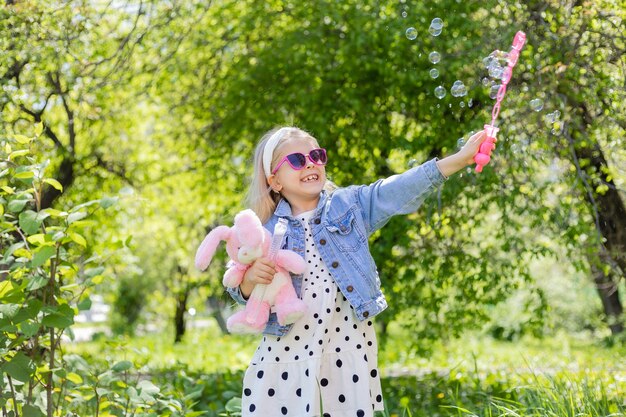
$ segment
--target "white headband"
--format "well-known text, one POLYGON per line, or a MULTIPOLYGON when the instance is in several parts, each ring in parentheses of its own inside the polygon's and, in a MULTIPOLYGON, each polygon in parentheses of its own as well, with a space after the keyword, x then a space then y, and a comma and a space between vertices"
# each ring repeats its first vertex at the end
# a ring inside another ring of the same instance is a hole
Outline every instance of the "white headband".
POLYGON ((264 148, 263 155, 263 168, 267 179, 271 174, 271 164, 273 156, 274 151, 280 141, 282 137, 290 128, 288 127, 284 127, 272 134, 272 135, 268 140, 264 148))

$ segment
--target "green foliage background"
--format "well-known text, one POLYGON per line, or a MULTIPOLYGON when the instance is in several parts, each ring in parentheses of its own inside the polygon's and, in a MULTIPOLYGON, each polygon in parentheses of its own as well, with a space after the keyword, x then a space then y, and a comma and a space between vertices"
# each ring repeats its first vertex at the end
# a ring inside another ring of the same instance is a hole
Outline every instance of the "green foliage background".
MULTIPOLYGON (((119 415, 139 410, 189 416, 200 391, 189 392, 194 377, 180 377, 181 402, 131 373, 136 366, 122 358, 86 361, 79 356, 53 355, 78 310, 90 308, 89 294, 102 293, 118 313, 111 318, 116 331, 130 333, 139 325, 156 323, 159 330, 191 306, 204 313, 207 297, 222 297, 223 251, 206 274, 193 269, 193 253, 208 229, 228 223, 243 206, 253 148, 262 134, 276 125, 294 124, 312 133, 330 153, 329 177, 340 186, 367 183, 405 170, 411 164, 454 153, 459 140, 489 122, 492 105, 481 60, 495 49, 507 50, 516 31, 523 30, 528 38, 502 106, 498 148, 491 163, 480 176, 468 169, 454 176, 415 214, 395 218, 369 241, 391 308, 377 319, 383 337, 392 325, 411 335, 406 351, 424 351, 471 328, 486 326, 497 337, 513 339, 526 333, 545 334, 559 327, 572 331, 593 330, 605 335, 623 325, 621 312, 603 311, 592 286, 580 284, 595 279, 601 295, 620 300, 626 263, 626 193, 626 92, 625 1, 438 1, 430 2, 357 0, 300 2, 239 0, 167 2, 158 0, 98 2, 85 0, 54 2, 15 0, 0 5, 0 210, 2 228, 0 236, 0 376, 4 385, 11 378, 23 385, 6 388, 22 401, 24 415, 50 415, 73 397, 77 414, 96 409, 119 415), (435 50, 442 54, 438 79, 430 78, 428 54, 435 50), (454 80, 464 80, 469 96, 454 98, 449 92, 454 80), (441 36, 430 36, 427 25, 436 16, 445 21, 441 36), (419 37, 411 41, 404 36, 407 27, 416 27, 419 37), (541 98, 544 110, 533 112, 528 102, 541 98), (438 84, 449 91, 441 100, 432 93, 438 84), (573 290, 585 296, 567 298, 573 290)), ((227 377, 222 385, 228 390, 237 384, 227 377)))
MULTIPOLYGON (((523 287, 528 295, 524 305, 530 310, 518 332, 545 330, 546 297, 529 269, 532 261, 548 255, 587 273, 594 264, 618 282, 623 275, 623 252, 607 246, 595 202, 613 190, 624 202, 625 152, 623 1, 435 2, 385 1, 317 1, 308 3, 237 1, 174 2, 13 1, 0 8, 0 100, 1 114, 0 135, 30 135, 38 122, 43 128, 40 140, 33 144, 33 153, 49 160, 51 176, 58 179, 63 191, 46 187, 44 199, 60 211, 88 199, 115 196, 121 202, 109 211, 93 213, 96 226, 88 230, 86 254, 97 254, 105 259, 105 281, 100 289, 111 303, 124 301, 124 285, 134 285, 139 309, 148 320, 169 320, 183 298, 201 310, 205 297, 221 293, 219 265, 202 275, 192 268, 193 251, 209 228, 229 223, 242 206, 254 144, 263 133, 276 125, 294 124, 311 132, 330 151, 329 176, 339 185, 366 183, 403 171, 414 160, 421 161, 454 153, 458 140, 488 123, 493 102, 480 81, 487 75, 481 60, 495 49, 507 50, 516 31, 523 30, 528 36, 500 115, 499 145, 494 160, 480 176, 466 170, 447 182, 417 214, 396 218, 369 241, 391 306, 379 321, 383 326, 396 319, 415 334, 416 348, 427 348, 430 341, 455 335, 487 322, 494 307, 523 287), (432 92, 438 84, 449 88, 459 78, 469 89, 468 97, 437 99, 432 92), (429 76, 428 54, 435 49, 442 54, 437 80, 429 76), (428 23, 436 16, 444 19, 444 32, 436 38, 427 33, 428 23), (607 161, 600 171, 591 163, 599 148, 607 161), (545 110, 533 113, 528 104, 533 98, 542 98, 545 110), (403 35, 410 25, 419 30, 414 42, 403 35), (559 110, 562 115, 556 123, 546 121, 545 114, 559 110)), ((121 330, 137 323, 120 321, 121 330)))

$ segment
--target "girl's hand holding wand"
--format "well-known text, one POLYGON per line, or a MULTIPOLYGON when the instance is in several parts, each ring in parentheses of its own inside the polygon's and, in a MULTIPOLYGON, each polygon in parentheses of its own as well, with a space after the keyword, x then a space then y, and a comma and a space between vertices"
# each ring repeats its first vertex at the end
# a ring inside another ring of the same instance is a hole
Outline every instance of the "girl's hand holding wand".
POLYGON ((450 176, 462 169, 474 163, 474 157, 477 153, 481 144, 485 138, 485 131, 479 131, 470 137, 463 147, 456 153, 447 157, 437 161, 437 165, 442 174, 446 177, 450 176))

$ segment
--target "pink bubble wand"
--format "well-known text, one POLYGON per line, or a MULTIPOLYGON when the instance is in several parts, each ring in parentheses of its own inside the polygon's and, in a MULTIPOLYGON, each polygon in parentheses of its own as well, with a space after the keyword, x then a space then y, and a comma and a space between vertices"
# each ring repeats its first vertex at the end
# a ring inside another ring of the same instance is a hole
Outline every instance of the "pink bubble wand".
POLYGON ((512 71, 518 60, 520 52, 526 41, 526 36, 524 32, 518 31, 515 36, 512 44, 512 48, 508 55, 508 66, 503 70, 502 83, 497 94, 495 103, 492 112, 492 119, 490 124, 485 124, 484 129, 487 136, 480 145, 478 153, 473 157, 476 164, 475 171, 481 173, 484 166, 488 164, 491 158, 491 153, 495 148, 496 136, 499 130, 495 125, 496 119, 500 111, 501 103, 506 92, 507 85, 512 76, 512 71))

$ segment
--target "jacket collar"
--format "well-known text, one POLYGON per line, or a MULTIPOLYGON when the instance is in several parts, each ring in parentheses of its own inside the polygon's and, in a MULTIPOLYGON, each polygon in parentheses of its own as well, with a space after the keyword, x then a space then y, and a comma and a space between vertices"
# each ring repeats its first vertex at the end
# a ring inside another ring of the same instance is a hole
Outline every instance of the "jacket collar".
MULTIPOLYGON (((292 215, 291 207, 289 203, 286 199, 282 198, 277 205, 274 214, 279 217, 284 217, 290 219, 295 219, 292 215)), ((318 216, 322 210, 328 198, 328 193, 324 189, 320 194, 320 198, 314 213, 314 216, 318 216)))

